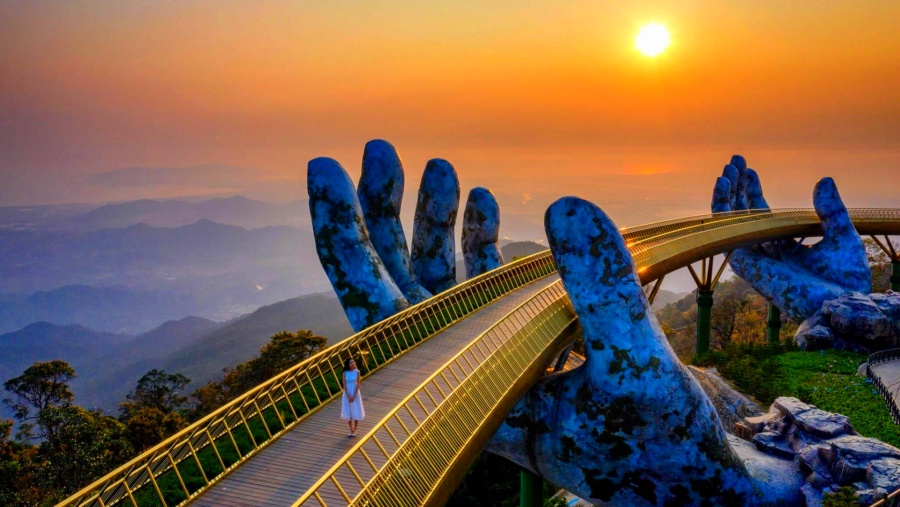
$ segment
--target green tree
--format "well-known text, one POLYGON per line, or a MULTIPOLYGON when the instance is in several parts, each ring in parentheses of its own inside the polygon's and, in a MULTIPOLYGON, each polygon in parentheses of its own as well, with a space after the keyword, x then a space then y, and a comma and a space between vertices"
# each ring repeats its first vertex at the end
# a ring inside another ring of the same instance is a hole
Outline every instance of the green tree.
POLYGON ((272 336, 269 344, 261 348, 259 357, 253 361, 255 370, 261 378, 260 383, 310 357, 327 346, 327 339, 321 336, 314 335, 311 330, 298 330, 295 334, 287 331, 282 331, 272 336))
POLYGON ((185 408, 189 398, 182 393, 191 380, 181 374, 168 374, 163 370, 154 369, 149 371, 139 379, 134 390, 126 396, 127 401, 120 404, 120 421, 124 424, 126 437, 136 451, 141 452, 153 446, 187 426, 188 423, 184 416, 185 408))
POLYGON ((853 488, 849 486, 844 486, 835 492, 826 492, 823 497, 822 507, 858 507, 860 504, 853 488))
POLYGON ((174 411, 166 413, 154 407, 144 407, 130 412, 128 417, 123 421, 127 438, 134 450, 139 453, 146 450, 186 427, 188 423, 182 415, 174 411))
POLYGON ((218 382, 211 382, 195 390, 191 396, 193 407, 191 414, 191 419, 197 419, 244 393, 248 390, 302 361, 327 347, 327 339, 307 330, 299 330, 294 333, 283 331, 272 336, 269 343, 262 347, 258 357, 224 370, 224 378, 218 382))
POLYGON ((0 420, 0 504, 14 506, 52 505, 91 482, 111 468, 126 460, 133 450, 123 436, 123 426, 113 418, 75 406, 74 397, 68 383, 75 375, 75 371, 64 361, 36 362, 20 376, 7 381, 3 386, 15 397, 4 399, 4 403, 13 409, 15 417, 22 423, 14 441, 10 440, 12 421, 0 420), (39 445, 31 444, 38 439, 39 445))
POLYGON ((73 402, 74 396, 68 384, 76 376, 73 368, 61 359, 48 362, 36 362, 21 375, 4 383, 4 388, 15 396, 12 398, 4 398, 3 403, 12 409, 16 418, 21 422, 16 438, 21 441, 25 441, 37 439, 42 440, 52 438, 59 430, 58 422, 54 418, 42 417, 43 412, 54 407, 67 407, 73 402))
POLYGON ((131 412, 146 408, 154 408, 163 413, 168 413, 184 408, 189 398, 182 393, 184 388, 190 383, 190 379, 182 374, 167 374, 164 370, 152 369, 140 378, 135 389, 126 396, 127 401, 120 405, 120 413, 127 418, 131 412))
POLYGON ((47 490, 47 498, 55 503, 74 493, 111 469, 127 460, 134 453, 125 436, 125 427, 113 418, 96 411, 89 411, 77 406, 71 405, 62 407, 51 407, 43 411, 43 418, 53 420, 53 424, 59 429, 53 436, 42 442, 34 459, 40 472, 36 475, 37 484, 47 490))

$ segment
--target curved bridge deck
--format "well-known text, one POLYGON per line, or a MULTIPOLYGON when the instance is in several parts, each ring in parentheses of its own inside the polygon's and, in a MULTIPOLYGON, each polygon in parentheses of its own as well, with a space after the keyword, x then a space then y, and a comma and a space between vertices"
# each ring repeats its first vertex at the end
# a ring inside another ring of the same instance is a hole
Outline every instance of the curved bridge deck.
MULTIPOLYGON (((266 506, 321 505, 442 505, 515 402, 539 378, 548 362, 577 334, 577 318, 560 284, 545 277, 556 271, 549 250, 509 264, 471 280, 385 320, 321 352, 265 382, 78 492, 57 506, 102 507, 140 505, 266 506), (368 415, 356 439, 346 437, 347 426, 340 418, 338 375, 343 358, 367 353, 372 366, 362 385, 368 415)), ((822 236, 822 227, 813 209, 757 210, 688 217, 621 230, 644 285, 691 263, 741 247, 782 238, 822 236)), ((860 234, 900 234, 900 209, 850 209, 851 219, 860 234)))
MULTIPOLYGON (((512 310, 538 292, 556 281, 557 277, 553 276, 536 281, 477 311, 463 321, 455 324, 409 351, 400 359, 364 379, 362 390, 367 419, 359 425, 359 438, 347 438, 347 424, 340 419, 340 399, 335 399, 259 453, 249 462, 237 469, 194 501, 190 505, 208 507, 290 506, 299 498, 342 457, 365 433, 372 423, 380 420, 410 394, 438 368, 443 365, 474 339, 512 310)), ((347 502, 335 489, 322 491, 321 495, 328 505, 340 505, 347 502)), ((341 484, 352 484, 353 480, 343 480, 341 484)), ((352 498, 356 491, 346 491, 352 498)))

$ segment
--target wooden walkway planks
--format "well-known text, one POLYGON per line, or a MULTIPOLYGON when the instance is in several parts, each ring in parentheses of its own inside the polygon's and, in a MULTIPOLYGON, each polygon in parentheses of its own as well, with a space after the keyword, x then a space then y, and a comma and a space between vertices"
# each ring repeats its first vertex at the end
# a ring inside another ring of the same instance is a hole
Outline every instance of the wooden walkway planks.
MULTIPOLYGON (((288 507, 296 500, 356 443, 356 439, 347 437, 347 424, 340 419, 340 397, 323 407, 298 426, 278 439, 192 502, 193 507, 288 507)), ((368 430, 367 426, 378 422, 437 369, 477 336, 517 306, 558 279, 556 275, 534 282, 485 307, 406 353, 402 358, 364 379, 361 388, 367 418, 359 424, 359 439, 368 430)), ((320 493, 329 506, 347 504, 334 487, 324 488, 320 493)), ((372 475, 370 468, 352 463, 365 480, 372 475)), ((348 471, 343 469, 337 475, 343 485, 352 480, 348 471)), ((368 452, 369 456, 380 466, 385 459, 377 452, 368 452)))

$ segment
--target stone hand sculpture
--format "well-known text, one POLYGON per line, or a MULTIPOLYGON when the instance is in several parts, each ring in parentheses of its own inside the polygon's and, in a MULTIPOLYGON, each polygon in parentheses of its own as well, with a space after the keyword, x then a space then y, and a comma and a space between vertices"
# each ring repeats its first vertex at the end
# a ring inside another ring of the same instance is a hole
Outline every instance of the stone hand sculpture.
MULTIPOLYGON (((657 322, 642 291, 633 260, 617 227, 599 208, 583 200, 569 197, 556 201, 544 216, 547 235, 564 286, 580 319, 587 354, 582 367, 546 377, 527 392, 510 413, 486 449, 503 456, 598 505, 621 506, 760 505, 819 506, 825 493, 852 483, 860 499, 872 499, 900 486, 900 450, 872 439, 857 436, 844 416, 828 413, 791 398, 779 398, 766 415, 741 419, 744 440, 726 431, 707 393, 677 358, 657 322)), ((726 414, 730 420, 742 418, 736 414, 726 414)))
POLYGON ((798 472, 788 475, 773 473, 784 468, 780 460, 759 453, 749 445, 731 444, 707 395, 675 355, 651 311, 643 292, 630 254, 616 225, 595 205, 577 198, 562 198, 550 206, 545 217, 546 232, 559 272, 582 326, 586 352, 585 364, 574 370, 550 376, 532 388, 514 408, 487 448, 598 505, 633 506, 728 505, 798 504, 802 479, 798 472), (754 466, 748 467, 744 460, 754 459, 754 466))
MULTIPOLYGON (((900 295, 871 294, 871 274, 863 241, 855 230, 832 178, 823 178, 815 185, 812 202, 823 226, 823 239, 814 245, 802 245, 791 239, 735 250, 729 264, 735 272, 794 321, 803 323, 797 333, 796 340, 801 347, 831 347, 852 348, 867 352, 893 345, 900 336, 900 295)), ((713 192, 712 211, 769 210, 757 173, 746 166, 745 158, 735 155, 717 180, 713 192)))
MULTIPOLYGON (((317 158, 308 163, 308 193, 317 253, 353 328, 359 331, 456 284, 456 266, 454 233, 460 194, 458 178, 452 164, 442 159, 429 160, 422 178, 416 211, 411 256, 399 218, 404 185, 403 167, 396 150, 387 141, 375 140, 366 144, 358 192, 341 164, 329 158, 317 158)), ((468 204, 466 226, 463 243, 471 246, 472 256, 479 258, 479 274, 502 263, 497 246, 499 211, 491 193, 484 189, 475 189, 468 204)))

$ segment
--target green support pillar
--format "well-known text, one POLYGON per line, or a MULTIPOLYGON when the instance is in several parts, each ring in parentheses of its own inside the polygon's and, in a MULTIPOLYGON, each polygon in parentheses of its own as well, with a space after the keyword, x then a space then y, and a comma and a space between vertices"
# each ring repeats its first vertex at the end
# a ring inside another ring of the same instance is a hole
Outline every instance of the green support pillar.
POLYGON ((527 470, 521 468, 520 473, 520 507, 542 507, 543 503, 543 479, 527 470))
POLYGON ((713 290, 707 290, 699 289, 697 293, 696 299, 698 307, 697 320, 697 355, 709 352, 710 345, 711 311, 713 304, 713 290))
POLYGON ((890 278, 891 286, 891 290, 896 292, 900 292, 900 259, 892 261, 892 274, 890 278))
POLYGON ((772 344, 779 343, 780 339, 781 319, 781 312, 779 308, 770 302, 768 308, 767 333, 768 343, 772 344))

